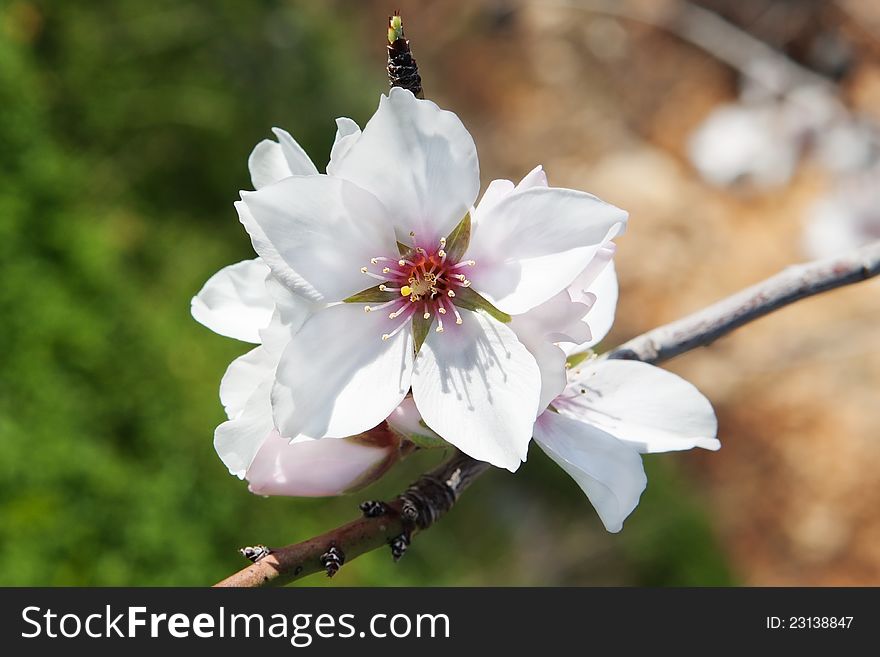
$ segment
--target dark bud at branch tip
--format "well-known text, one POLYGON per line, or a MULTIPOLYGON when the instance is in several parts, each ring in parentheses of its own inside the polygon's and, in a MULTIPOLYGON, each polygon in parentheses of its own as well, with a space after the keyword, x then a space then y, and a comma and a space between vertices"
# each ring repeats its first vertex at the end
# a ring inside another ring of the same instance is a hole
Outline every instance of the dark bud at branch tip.
POLYGON ((387 71, 390 87, 401 87, 410 91, 418 98, 424 97, 418 66, 410 48, 409 40, 404 37, 402 18, 398 12, 389 18, 388 41, 387 49, 388 53, 387 71))
POLYGON ((321 563, 328 577, 333 577, 345 562, 345 556, 342 550, 335 546, 331 546, 320 558, 321 563))
POLYGON ((242 548, 239 551, 243 556, 252 562, 255 563, 266 556, 270 553, 270 549, 262 545, 258 545, 256 546, 250 546, 242 548))

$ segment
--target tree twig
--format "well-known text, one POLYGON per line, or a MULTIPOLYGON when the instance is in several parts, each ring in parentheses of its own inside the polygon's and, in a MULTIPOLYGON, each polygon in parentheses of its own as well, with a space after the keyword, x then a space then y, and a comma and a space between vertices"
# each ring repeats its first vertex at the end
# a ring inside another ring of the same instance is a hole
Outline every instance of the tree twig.
MULTIPOLYGON (((249 587, 287 583, 316 572, 334 570, 321 560, 331 547, 341 551, 345 562, 384 545, 391 545, 393 554, 399 558, 414 533, 428 528, 442 515, 450 510, 461 493, 490 466, 458 452, 450 460, 420 478, 405 492, 388 504, 374 503, 362 506, 367 514, 376 507, 383 512, 379 516, 361 518, 304 542, 269 551, 268 555, 216 585, 226 587, 249 587)), ((633 359, 656 364, 700 346, 705 346, 737 328, 799 300, 880 275, 880 241, 838 257, 789 267, 778 274, 678 321, 662 326, 631 340, 607 353, 604 357, 633 359)))
POLYGON ((490 466, 456 451, 452 458, 422 476, 402 494, 390 503, 370 502, 362 505, 364 516, 321 535, 299 543, 276 549, 271 549, 253 564, 218 583, 216 587, 258 587, 268 585, 281 585, 323 570, 331 577, 342 564, 372 550, 389 545, 395 558, 399 560, 409 543, 412 535, 429 527, 452 507, 462 492, 490 466), (333 559, 326 558, 333 548, 333 559))
POLYGON ((632 339, 607 353, 605 358, 634 359, 649 363, 660 363, 699 346, 706 346, 737 328, 799 300, 880 275, 880 240, 839 257, 792 266, 761 282, 677 321, 657 328, 632 339))

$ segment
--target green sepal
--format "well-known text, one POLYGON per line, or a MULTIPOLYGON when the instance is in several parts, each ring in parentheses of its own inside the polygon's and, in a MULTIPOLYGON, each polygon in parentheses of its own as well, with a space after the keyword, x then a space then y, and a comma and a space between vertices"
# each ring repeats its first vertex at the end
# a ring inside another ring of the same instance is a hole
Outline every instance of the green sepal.
POLYGON ((450 298, 453 304, 457 307, 472 311, 481 310, 485 312, 502 323, 509 323, 511 320, 511 316, 499 310, 486 299, 469 287, 456 287, 454 290, 455 296, 450 298))
POLYGON ((426 430, 426 434, 408 434, 408 439, 421 448, 445 448, 451 446, 448 442, 444 440, 428 427, 428 426, 421 418, 417 423, 426 430))
POLYGON ((412 318, 412 327, 415 353, 418 354, 434 322, 434 317, 430 316, 426 320, 423 314, 416 312, 412 318))
POLYGON ((389 301, 400 297, 399 292, 391 291, 384 291, 379 289, 378 285, 357 293, 343 300, 345 303, 376 303, 389 301))
POLYGON ((449 443, 437 436, 414 434, 409 434, 406 438, 419 447, 425 449, 429 449, 446 448, 450 447, 449 443))
POLYGON ((412 251, 413 247, 405 244, 397 240, 396 244, 400 255, 403 256, 409 255, 412 251))
POLYGON ((575 367, 583 362, 589 358, 595 357, 595 352, 590 349, 583 352, 573 354, 567 357, 566 363, 569 368, 575 367))
POLYGON ((455 263, 459 262, 466 252, 469 245, 471 234, 471 217, 469 211, 447 237, 444 249, 447 255, 447 261, 455 263))

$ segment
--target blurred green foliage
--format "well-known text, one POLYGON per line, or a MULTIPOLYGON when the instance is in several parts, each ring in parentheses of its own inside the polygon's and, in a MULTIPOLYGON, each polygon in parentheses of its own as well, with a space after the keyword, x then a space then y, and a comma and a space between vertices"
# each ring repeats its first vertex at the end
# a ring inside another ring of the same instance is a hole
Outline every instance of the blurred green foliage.
MULTIPOLYGON (((0 585, 204 585, 243 566, 235 547, 252 543, 281 544, 316 534, 353 516, 358 498, 300 500, 255 498, 216 458, 211 443, 213 427, 223 419, 216 388, 227 363, 248 347, 212 334, 189 318, 189 298, 221 266, 252 256, 231 204, 249 183, 245 162, 251 148, 274 124, 289 128, 322 166, 334 134, 333 116, 348 115, 364 124, 384 87, 382 42, 384 26, 378 22, 376 48, 365 59, 334 2, 83 2, 8 2, 0 4, 0 452, 0 585)), ((493 472, 397 566, 382 552, 372 553, 342 570, 334 582, 352 585, 637 583, 660 584, 726 584, 730 580, 699 505, 681 503, 690 493, 671 467, 658 462, 644 503, 620 536, 608 537, 574 484, 536 451, 518 476, 493 472)), ((440 456, 419 453, 364 495, 391 495, 440 456)))

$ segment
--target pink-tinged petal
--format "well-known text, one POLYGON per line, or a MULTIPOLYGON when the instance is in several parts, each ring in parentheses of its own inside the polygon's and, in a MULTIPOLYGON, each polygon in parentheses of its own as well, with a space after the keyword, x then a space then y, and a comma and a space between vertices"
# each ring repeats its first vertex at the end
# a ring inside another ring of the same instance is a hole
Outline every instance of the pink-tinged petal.
POLYGON ((534 427, 534 437, 536 442, 545 453, 573 478, 586 495, 596 510, 605 528, 610 532, 620 532, 624 521, 636 507, 647 483, 640 455, 634 447, 588 424, 574 420, 548 410, 540 416, 534 427))
POLYGON ((277 128, 272 129, 279 141, 264 140, 257 144, 248 159, 248 165, 252 181, 255 189, 260 189, 292 175, 312 175, 317 174, 317 170, 312 161, 294 139, 284 130, 277 128))
POLYGON ((542 386, 539 407, 542 411, 564 389, 566 382, 565 360, 567 355, 554 343, 559 341, 582 342, 589 340, 590 336, 589 327, 580 319, 587 313, 588 305, 572 302, 567 292, 563 291, 544 303, 521 315, 514 316, 510 324, 519 339, 535 358, 540 369, 542 386))
POLYGON ((387 206, 390 218, 400 237, 406 238, 414 230, 420 242, 434 244, 452 230, 473 205, 479 190, 479 172, 477 154, 473 139, 455 114, 442 110, 431 101, 416 99, 408 90, 392 88, 387 97, 382 95, 378 109, 340 163, 334 163, 333 175, 347 179, 370 191, 387 206))
POLYGON ((268 325, 272 315, 274 304, 266 289, 265 281, 270 269, 259 259, 243 261, 223 268, 209 279, 191 302, 191 314, 197 321, 219 334, 248 342, 260 343, 259 330, 268 325))
POLYGON ((509 194, 482 217, 475 228, 466 257, 476 261, 476 266, 468 273, 474 288, 489 299, 500 309, 510 314, 520 314, 542 303, 569 286, 591 261, 603 244, 622 231, 626 223, 627 213, 588 194, 572 190, 536 186, 509 194))
POLYGON ((572 341, 561 346, 569 354, 579 353, 595 346, 605 338, 613 326, 618 298, 618 283, 613 258, 616 247, 613 242, 607 242, 599 251, 587 267, 568 289, 569 296, 575 301, 580 301, 589 305, 589 311, 583 319, 589 326, 591 334, 590 339, 583 341, 572 341))
POLYGON ((598 360, 586 362, 570 371, 570 384, 563 396, 553 403, 563 415, 591 424, 632 445, 641 452, 648 453, 684 450, 699 447, 712 450, 721 448, 717 437, 717 421, 710 402, 691 384, 680 377, 660 368, 636 361, 616 360, 598 360))
POLYGON ((384 342, 380 337, 396 325, 384 312, 365 313, 362 304, 339 304, 320 311, 309 318, 287 346, 278 365, 272 399, 275 424, 284 437, 294 437, 301 434, 310 438, 339 438, 354 435, 373 428, 386 418, 403 399, 410 387, 413 358, 412 333, 407 328, 384 342))
POLYGON ((367 435, 337 439, 329 438, 291 443, 274 430, 257 453, 246 473, 249 489, 253 494, 268 495, 310 497, 333 496, 355 491, 377 480, 401 458, 400 441, 394 434, 384 429, 379 436, 374 432, 367 435))
POLYGON ((417 407, 413 398, 408 396, 401 403, 389 416, 386 421, 389 427, 402 437, 421 445, 428 444, 445 444, 444 440, 425 423, 417 407))
POLYGON ((361 135, 361 131, 357 123, 350 119, 345 117, 336 118, 337 130, 334 142, 331 151, 330 160, 327 166, 327 173, 330 175, 336 175, 336 169, 354 144, 361 135))
POLYGON ((267 380, 272 378, 278 359, 261 345, 232 361, 221 380, 220 389, 220 398, 229 419, 234 419, 242 414, 248 401, 260 385, 267 380))
POLYGON ((514 471, 526 457, 532 428, 538 409, 540 390, 540 372, 535 360, 509 327, 481 313, 462 311, 462 325, 447 320, 443 334, 431 330, 418 355, 412 381, 414 402, 427 425, 444 439, 474 458, 514 471))
POLYGON ((242 192, 243 202, 272 247, 272 251, 261 251, 262 245, 254 239, 254 246, 280 280, 287 283, 285 277, 288 271, 292 271, 311 286, 321 300, 328 302, 340 301, 376 283, 361 273, 361 267, 368 266, 372 257, 397 253, 394 233, 387 219, 387 210, 372 194, 349 182, 335 177, 319 175, 304 177, 291 177, 252 193, 242 192))
POLYGON ((214 435, 214 447, 223 462, 232 474, 242 479, 255 456, 273 429, 270 395, 272 387, 271 376, 262 382, 252 394, 238 415, 218 426, 214 435))

